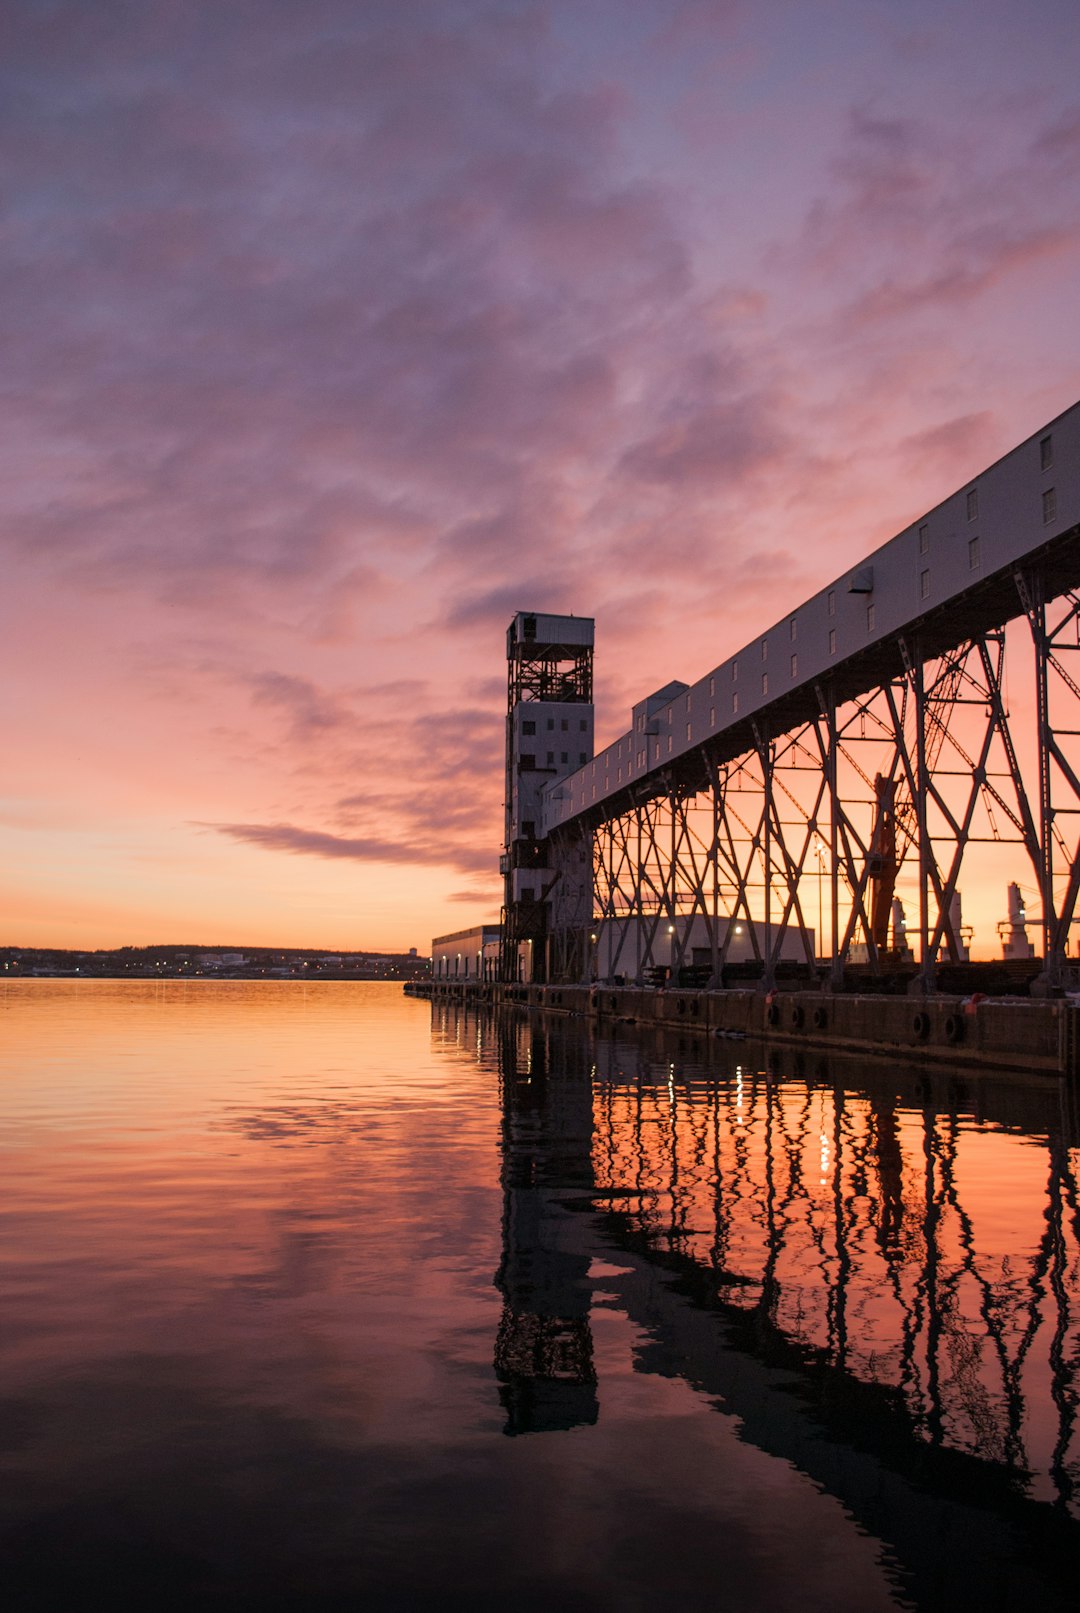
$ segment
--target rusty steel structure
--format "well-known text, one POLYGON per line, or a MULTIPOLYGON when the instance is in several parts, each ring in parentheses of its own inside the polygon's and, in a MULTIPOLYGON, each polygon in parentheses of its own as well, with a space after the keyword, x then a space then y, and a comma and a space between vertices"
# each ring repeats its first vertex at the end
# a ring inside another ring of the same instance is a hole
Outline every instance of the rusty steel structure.
POLYGON ((1080 886, 1080 415, 1078 404, 693 685, 671 684, 634 708, 631 730, 586 764, 542 789, 539 861, 545 866, 543 964, 531 978, 647 980, 657 972, 717 988, 737 968, 770 988, 786 970, 838 988, 853 961, 873 976, 907 965, 925 991, 933 991, 938 966, 966 959, 968 935, 960 908, 960 885, 1027 877, 1037 911, 1030 921, 1046 989, 1058 989, 1070 979, 1069 942, 1080 886))

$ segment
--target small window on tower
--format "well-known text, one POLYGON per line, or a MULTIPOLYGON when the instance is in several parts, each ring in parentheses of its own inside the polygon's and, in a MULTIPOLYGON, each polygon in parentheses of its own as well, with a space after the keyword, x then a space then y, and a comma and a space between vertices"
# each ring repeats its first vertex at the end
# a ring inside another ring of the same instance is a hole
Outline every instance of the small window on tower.
POLYGON ((739 709, 739 697, 738 692, 734 692, 732 696, 732 709, 733 713, 737 714, 739 709))
POLYGON ((919 550, 920 554, 925 554, 929 552, 930 543, 928 522, 919 526, 919 550))
POLYGON ((554 718, 547 718, 547 730, 551 732, 554 728, 554 718))
POLYGON ((535 820, 523 820, 521 826, 521 830, 523 837, 530 839, 535 839, 535 820))
POLYGON ((837 638, 835 629, 829 629, 829 651, 830 655, 835 655, 837 646, 837 638))
POLYGON ((980 568, 981 558, 981 551, 980 538, 976 536, 969 540, 968 546, 969 564, 969 569, 974 570, 980 568))
POLYGON ((580 765, 585 765, 587 762, 587 752, 579 752, 579 761, 580 765))
POLYGON ((966 495, 966 507, 967 519, 970 523, 978 518, 978 490, 973 488, 968 491, 966 495))
POLYGON ((924 599, 928 598, 930 594, 930 572, 927 568, 920 573, 920 597, 924 599))
POLYGON ((521 891, 521 900, 524 902, 533 902, 535 899, 535 888, 529 887, 523 887, 521 891))
POLYGON ((555 755, 553 751, 547 751, 547 767, 553 767, 554 765, 555 755))
POLYGON ((537 620, 535 616, 526 616, 523 622, 523 635, 525 639, 535 640, 537 633, 537 620))
POLYGON ((535 769, 536 765, 536 758, 534 753, 526 753, 521 755, 520 760, 520 771, 530 771, 535 769))
POLYGON ((798 668, 797 655, 793 654, 790 658, 790 674, 793 678, 797 676, 798 668))
POLYGON ((827 598, 828 615, 834 616, 836 612, 836 597, 835 590, 829 590, 827 598))
POLYGON ((569 723, 568 719, 561 719, 561 732, 569 732, 569 723))
POLYGON ((868 631, 873 631, 875 627, 875 617, 876 619, 875 605, 871 603, 866 606, 866 623, 868 631))
POLYGON ((561 764, 568 764, 568 752, 561 752, 560 754, 561 764))
POLYGON ((797 638, 797 617, 791 617, 789 624, 790 641, 794 642, 797 638))
POLYGON ((1049 488, 1042 494, 1042 516, 1044 524, 1048 524, 1056 520, 1056 488, 1049 488))
POLYGON ((766 673, 762 674, 761 689, 763 695, 768 695, 768 674, 766 673))
POLYGON ((1040 461, 1041 469, 1045 471, 1053 466, 1054 460, 1052 435, 1047 435, 1040 440, 1040 461))
POLYGON ((522 735, 535 735, 536 731, 536 725, 535 720, 526 720, 522 722, 522 735))
POLYGON ((579 731, 583 733, 587 731, 587 721, 584 719, 579 719, 579 731))

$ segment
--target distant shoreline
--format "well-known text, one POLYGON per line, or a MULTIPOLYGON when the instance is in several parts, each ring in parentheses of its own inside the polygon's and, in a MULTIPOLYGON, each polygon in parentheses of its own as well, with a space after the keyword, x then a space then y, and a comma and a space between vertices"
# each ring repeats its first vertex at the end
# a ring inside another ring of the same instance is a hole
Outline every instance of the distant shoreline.
POLYGON ((157 971, 131 971, 117 972, 72 970, 68 971, 29 971, 0 973, 0 984, 68 980, 81 982, 102 981, 112 982, 175 981, 190 983, 279 983, 283 981, 295 981, 308 984, 329 983, 351 983, 403 985, 427 977, 341 972, 312 973, 300 971, 237 972, 217 971, 201 973, 157 971))
POLYGON ((161 944, 156 946, 89 949, 14 946, 0 947, 0 979, 147 979, 290 980, 323 980, 403 983, 430 979, 430 962, 414 949, 408 952, 338 951, 311 948, 184 945, 161 944))

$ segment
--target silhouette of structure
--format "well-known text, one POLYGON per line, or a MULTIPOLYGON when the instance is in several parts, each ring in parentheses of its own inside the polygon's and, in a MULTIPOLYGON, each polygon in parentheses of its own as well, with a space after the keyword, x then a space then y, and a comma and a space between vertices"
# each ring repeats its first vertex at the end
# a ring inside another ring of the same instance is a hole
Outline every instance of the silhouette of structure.
POLYGON ((566 1199, 591 1190, 592 1089, 588 1065, 562 1058, 554 1070, 548 1068, 547 1045, 519 1021, 506 1017, 499 1024, 499 1066, 502 1106, 503 1257, 495 1280, 505 1300, 495 1348, 495 1368, 507 1417, 506 1434, 559 1430, 597 1421, 597 1406, 589 1312, 590 1302, 588 1230, 566 1205, 566 1199))
POLYGON ((737 934, 745 938, 767 987, 795 937, 808 973, 823 967, 837 986, 856 948, 873 974, 894 967, 888 922, 901 869, 916 890, 903 946, 913 945, 923 989, 932 990, 938 961, 964 958, 956 900, 966 859, 975 846, 1008 848, 1002 886, 1019 857, 1029 862, 1042 907, 1038 919, 1045 986, 1058 989, 1067 979, 1068 939, 1080 892, 1080 468, 1080 411, 1076 405, 693 684, 671 683, 634 707, 631 729, 598 755, 529 791, 514 713, 558 682, 559 666, 548 651, 528 650, 524 626, 566 619, 518 616, 510 627, 511 717, 508 728, 507 931, 503 979, 521 978, 520 944, 533 945, 531 978, 570 982, 592 978, 602 946, 611 973, 626 972, 624 933, 636 923, 635 978, 669 962, 669 937, 674 935, 674 968, 693 965, 719 986, 737 934), (1009 682, 1030 691, 1032 720, 1013 724, 1009 682), (528 795, 532 836, 524 838, 515 803, 528 795), (526 888, 512 873, 527 857, 536 876, 526 888))
POLYGON ((583 842, 560 844, 557 869, 547 853, 554 849, 540 829, 544 794, 559 790, 560 782, 591 759, 594 750, 593 665, 594 623, 588 618, 519 612, 513 619, 507 631, 508 694, 506 728, 505 834, 501 870, 505 882, 502 921, 501 979, 513 981, 580 975, 585 966, 581 914, 591 910, 590 862, 583 842))

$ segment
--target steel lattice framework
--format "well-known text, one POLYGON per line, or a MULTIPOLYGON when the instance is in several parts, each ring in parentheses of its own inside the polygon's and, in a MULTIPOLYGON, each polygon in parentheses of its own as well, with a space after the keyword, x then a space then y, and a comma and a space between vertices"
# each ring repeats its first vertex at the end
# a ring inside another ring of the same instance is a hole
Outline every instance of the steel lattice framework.
POLYGON ((1056 546, 1053 560, 1015 569, 982 603, 995 623, 972 632, 972 609, 877 644, 874 680, 857 693, 821 677, 795 717, 781 703, 754 716, 735 755, 728 734, 703 742, 614 797, 559 824, 552 834, 550 978, 587 980, 604 956, 607 974, 640 980, 656 964, 696 965, 714 987, 722 984, 732 948, 750 949, 765 987, 774 984, 782 958, 838 982, 853 956, 877 974, 896 967, 900 952, 916 959, 923 988, 932 990, 938 963, 965 956, 956 896, 965 870, 978 880, 989 864, 982 848, 1008 848, 1001 868, 1033 876, 1045 980, 1063 984, 1080 883, 1080 594, 1061 581, 1076 569, 1080 542, 1075 530, 1056 546), (889 933, 890 907, 901 883, 914 909, 906 938, 889 933), (594 905, 588 913, 580 878, 562 876, 591 855, 594 905))

